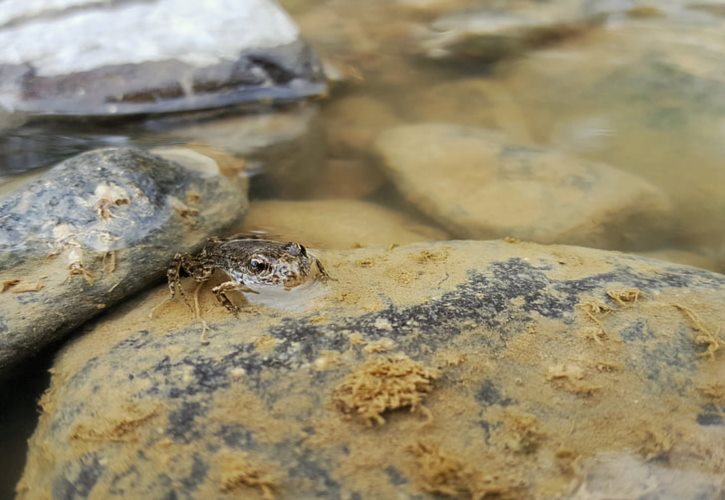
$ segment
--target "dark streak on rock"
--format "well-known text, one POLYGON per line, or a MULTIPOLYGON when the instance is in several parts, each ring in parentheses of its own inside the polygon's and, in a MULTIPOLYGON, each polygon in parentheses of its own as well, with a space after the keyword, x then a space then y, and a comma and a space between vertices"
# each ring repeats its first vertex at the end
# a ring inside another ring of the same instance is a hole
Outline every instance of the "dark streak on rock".
POLYGON ((721 406, 711 403, 709 404, 703 405, 701 413, 697 415, 697 423, 702 426, 725 426, 725 405, 721 406))
POLYGON ((218 433, 218 434, 227 446, 234 448, 247 450, 253 447, 255 443, 253 433, 242 426, 238 424, 227 424, 222 426, 218 433))
POLYGON ((73 468, 74 464, 66 466, 66 473, 55 480, 53 484, 53 498, 68 500, 83 499, 88 497, 92 489, 103 472, 104 468, 100 463, 95 453, 88 453, 83 455, 77 463, 80 465, 80 470, 72 477, 68 477, 68 469, 73 468))
POLYGON ((397 468, 392 465, 390 465, 385 468, 385 472, 388 477, 392 485, 398 486, 409 483, 405 477, 397 468))
POLYGON ((486 380, 476 394, 476 399, 486 405, 495 405, 508 406, 515 403, 515 401, 502 395, 500 391, 491 380, 486 380))
POLYGON ((290 476, 294 478, 303 478, 309 480, 311 484, 308 491, 313 492, 321 498, 340 498, 340 485, 330 477, 329 472, 332 468, 329 463, 323 464, 318 462, 324 459, 318 457, 309 449, 300 447, 298 443, 293 443, 285 442, 278 445, 280 456, 287 456, 290 450, 298 450, 293 459, 292 464, 288 471, 290 476))
POLYGON ((180 480, 186 492, 193 492, 199 485, 203 483, 207 475, 210 466, 196 453, 193 456, 193 463, 192 470, 189 476, 180 480))
POLYGON ((179 409, 174 411, 169 414, 169 424, 167 428, 167 433, 176 441, 188 443, 199 438, 201 434, 195 425, 194 420, 199 416, 203 415, 205 410, 201 403, 197 402, 190 402, 184 401, 179 409))

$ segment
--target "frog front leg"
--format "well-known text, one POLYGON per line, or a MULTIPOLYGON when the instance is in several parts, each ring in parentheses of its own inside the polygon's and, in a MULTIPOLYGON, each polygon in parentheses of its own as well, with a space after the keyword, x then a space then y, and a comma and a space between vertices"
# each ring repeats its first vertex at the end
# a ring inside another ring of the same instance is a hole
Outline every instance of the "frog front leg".
POLYGON ((192 277, 198 283, 202 283, 209 280, 214 271, 214 267, 208 263, 187 253, 177 253, 167 271, 167 278, 170 295, 170 299, 174 298, 177 292, 181 295, 185 302, 189 305, 187 297, 181 282, 181 276, 182 272, 192 277))
POLYGON ((319 259, 315 258, 315 264, 317 268, 319 276, 318 279, 323 282, 329 280, 338 281, 330 277, 326 270, 319 259))
POLYGON ((236 315, 239 313, 240 309, 237 305, 233 304, 227 295, 227 292, 234 290, 243 293, 259 293, 249 288, 244 284, 233 281, 228 281, 212 288, 212 291, 218 300, 227 310, 236 315))

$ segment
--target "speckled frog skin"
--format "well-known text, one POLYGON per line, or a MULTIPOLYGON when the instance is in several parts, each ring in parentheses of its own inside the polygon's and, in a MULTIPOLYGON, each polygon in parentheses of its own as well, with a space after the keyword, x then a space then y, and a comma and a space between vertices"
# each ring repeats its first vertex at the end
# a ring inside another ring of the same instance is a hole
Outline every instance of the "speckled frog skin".
POLYGON ((190 276, 198 283, 204 283, 210 279, 215 270, 222 270, 230 279, 214 287, 212 291, 221 304, 234 314, 239 313, 239 307, 229 300, 227 292, 234 290, 244 293, 258 293, 266 287, 280 288, 290 290, 316 277, 325 281, 329 277, 322 264, 316 257, 308 253, 303 245, 293 242, 281 242, 263 239, 250 235, 238 235, 223 239, 211 237, 198 254, 178 253, 174 258, 167 272, 170 294, 173 299, 177 291, 184 295, 180 282, 181 276, 190 276))

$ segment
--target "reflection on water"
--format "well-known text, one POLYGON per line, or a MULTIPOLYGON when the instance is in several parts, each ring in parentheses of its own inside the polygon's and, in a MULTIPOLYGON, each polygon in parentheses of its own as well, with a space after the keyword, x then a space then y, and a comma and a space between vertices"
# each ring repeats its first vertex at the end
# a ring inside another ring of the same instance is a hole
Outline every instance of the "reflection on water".
MULTIPOLYGON (((670 202, 668 210, 658 212, 657 234, 642 231, 634 248, 662 257, 725 272, 725 64, 725 19, 719 6, 668 1, 657 7, 618 10, 605 21, 588 18, 575 30, 565 29, 541 39, 533 38, 510 48, 511 34, 485 41, 485 58, 476 58, 484 42, 474 34, 456 38, 455 57, 428 59, 429 41, 421 34, 439 15, 476 4, 462 0, 375 2, 289 0, 285 2, 310 42, 341 77, 327 100, 307 106, 286 108, 282 114, 207 115, 97 123, 82 121, 11 123, 0 123, 0 190, 10 188, 13 176, 49 165, 91 148, 124 145, 154 146, 187 143, 235 169, 263 166, 253 185, 254 198, 293 199, 351 198, 372 201, 416 217, 418 222, 462 238, 470 234, 444 222, 429 205, 415 205, 401 183, 392 184, 383 173, 375 142, 383 130, 408 123, 437 122, 496 131, 510 147, 542 148, 574 158, 594 160, 637 176, 670 202)), ((466 176, 465 170, 451 168, 473 161, 465 148, 454 146, 433 168, 466 176)), ((20 457, 18 439, 3 433, 3 456, 20 457)), ((622 184, 618 192, 630 189, 633 177, 620 176, 622 184)), ((39 394, 41 382, 32 384, 24 394, 39 394)), ((12 393, 5 392, 0 407, 12 402, 12 393)), ((479 238, 503 236, 484 229, 479 238)), ((620 209, 640 217, 639 207, 620 209)), ((445 30, 464 29, 446 22, 445 30)), ((431 187, 432 192, 444 189, 442 183, 431 187)), ((410 160, 415 172, 419 159, 410 160)), ((465 187, 468 177, 458 180, 465 187)))
MULTIPOLYGON (((401 191, 381 184, 381 169, 373 144, 380 132, 404 123, 441 122, 500 131, 511 145, 536 146, 602 162, 634 174, 655 186, 674 204, 659 235, 641 234, 636 248, 652 252, 674 249, 694 255, 692 261, 712 260, 711 268, 719 269, 725 223, 725 171, 722 167, 725 99, 725 76, 719 63, 725 47, 719 35, 724 20, 717 9, 687 8, 686 2, 669 2, 653 9, 629 9, 613 1, 608 7, 577 8, 566 2, 545 6, 499 9, 496 23, 478 21, 474 10, 462 16, 455 10, 479 5, 469 2, 372 2, 360 7, 353 2, 286 2, 310 42, 343 79, 320 108, 293 108, 280 115, 271 115, 264 109, 236 116, 229 111, 148 119, 98 123, 78 121, 30 123, 17 129, 7 126, 0 139, 3 178, 53 163, 90 148, 130 144, 145 147, 187 142, 228 157, 244 158, 248 169, 261 164, 263 174, 255 183, 254 197, 293 199, 308 198, 369 197, 387 205, 400 205, 401 191), (452 58, 427 58, 430 34, 425 30, 457 37, 452 58), (492 62, 459 45, 478 47, 494 38, 501 49, 492 62), (541 30, 539 24, 560 32, 536 45, 537 37, 529 37, 526 47, 513 40, 533 30, 541 30), (475 30, 502 32, 498 37, 482 38, 475 30), (610 10, 607 22, 597 12, 610 10)), ((438 167, 443 170, 466 159, 453 154, 438 167)), ((409 207, 431 216, 426 207, 409 207)), ((480 237, 499 237, 493 232, 480 237)))

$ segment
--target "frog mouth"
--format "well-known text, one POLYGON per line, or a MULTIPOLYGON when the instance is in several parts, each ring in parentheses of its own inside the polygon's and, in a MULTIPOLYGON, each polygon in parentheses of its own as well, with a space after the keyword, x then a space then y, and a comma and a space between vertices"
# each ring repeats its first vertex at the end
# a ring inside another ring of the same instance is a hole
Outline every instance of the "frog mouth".
POLYGON ((283 280, 284 288, 288 290, 297 287, 305 282, 305 276, 298 274, 288 274, 283 280))

